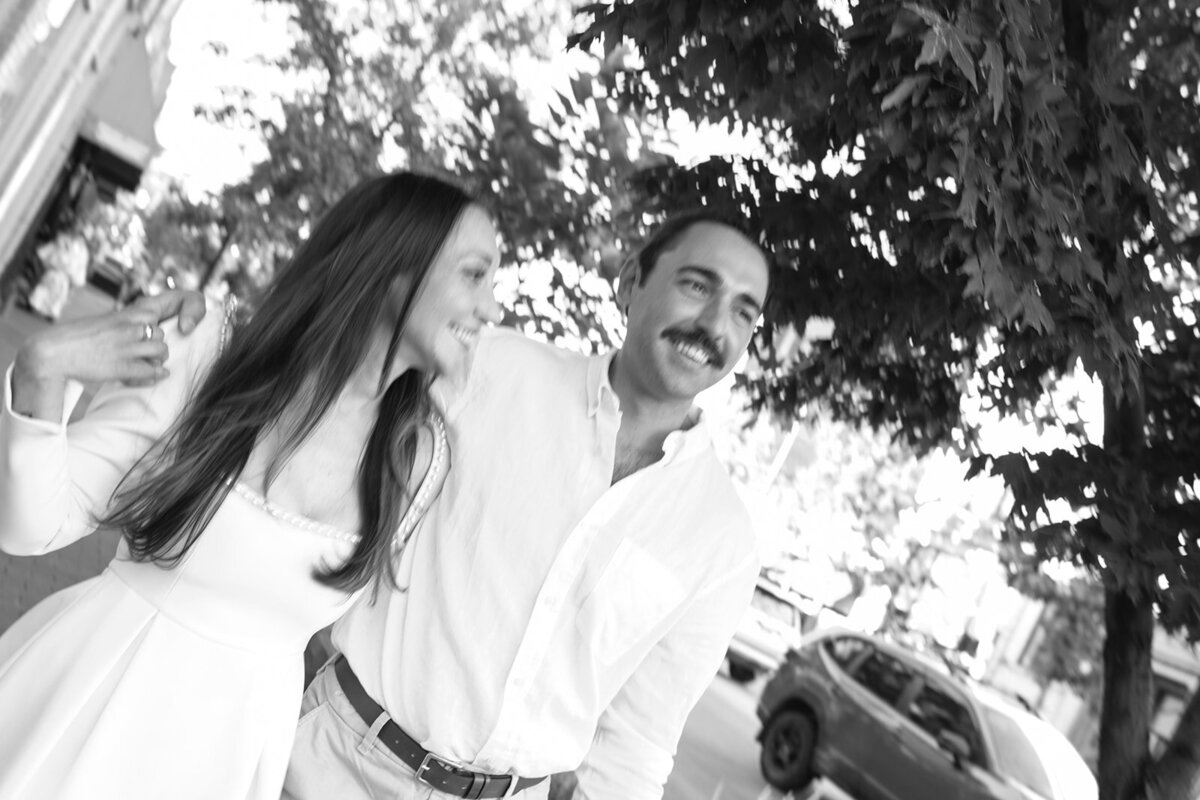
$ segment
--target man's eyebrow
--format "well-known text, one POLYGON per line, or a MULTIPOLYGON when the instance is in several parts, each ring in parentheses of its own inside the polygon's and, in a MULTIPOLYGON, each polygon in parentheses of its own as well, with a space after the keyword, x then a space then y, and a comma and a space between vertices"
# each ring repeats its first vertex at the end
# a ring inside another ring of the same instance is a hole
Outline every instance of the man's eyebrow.
MULTIPOLYGON (((724 282, 720 274, 709 268, 697 265, 685 265, 679 268, 679 273, 690 272, 695 273, 703 277, 711 283, 715 285, 722 285, 724 282)), ((754 311, 756 315, 761 314, 763 310, 762 303, 750 293, 742 293, 737 296, 737 301, 751 307, 754 311)))
POLYGON ((710 282, 716 284, 722 283, 721 276, 715 271, 709 268, 697 265, 686 264, 680 267, 679 272, 690 272, 699 274, 710 282))
POLYGON ((737 297, 739 301, 749 306, 754 312, 756 316, 763 313, 763 308, 761 303, 752 295, 748 293, 743 293, 737 297))

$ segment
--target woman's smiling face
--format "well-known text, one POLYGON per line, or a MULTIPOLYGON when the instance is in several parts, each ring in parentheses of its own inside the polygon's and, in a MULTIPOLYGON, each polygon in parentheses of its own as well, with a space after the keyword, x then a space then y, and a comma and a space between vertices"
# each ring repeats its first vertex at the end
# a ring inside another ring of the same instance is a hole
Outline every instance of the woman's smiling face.
POLYGON ((428 271, 413 301, 410 314, 401 335, 397 356, 413 367, 432 374, 454 373, 464 366, 482 327, 500 321, 501 310, 494 297, 493 285, 495 272, 499 262, 496 231, 488 215, 478 205, 470 205, 463 211, 428 271))

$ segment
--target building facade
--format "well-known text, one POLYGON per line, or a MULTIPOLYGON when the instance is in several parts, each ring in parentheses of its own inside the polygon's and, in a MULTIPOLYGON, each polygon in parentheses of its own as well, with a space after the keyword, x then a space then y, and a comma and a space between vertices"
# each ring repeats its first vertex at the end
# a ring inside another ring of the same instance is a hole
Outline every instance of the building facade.
POLYGON ((52 240, 86 191, 95 191, 101 199, 111 198, 118 189, 133 189, 158 148, 153 125, 164 100, 172 69, 167 57, 171 21, 182 0, 0 0, 0 299, 7 308, 21 286, 37 279, 40 266, 33 254, 39 244, 52 240))
MULTIPOLYGON (((1098 756, 1099 720, 1093 709, 1067 685, 1055 682, 1045 686, 1036 675, 1032 664, 1046 641, 1045 621, 1049 612, 1046 603, 1021 596, 999 637, 985 677, 987 682, 1012 694, 1024 697, 1042 716, 1061 730, 1093 767, 1098 756)), ((1176 730, 1183 712, 1193 693, 1200 689, 1200 648, 1189 644, 1181 637, 1168 635, 1162 628, 1156 628, 1152 643, 1152 692, 1150 750, 1153 757, 1160 756, 1176 730)))

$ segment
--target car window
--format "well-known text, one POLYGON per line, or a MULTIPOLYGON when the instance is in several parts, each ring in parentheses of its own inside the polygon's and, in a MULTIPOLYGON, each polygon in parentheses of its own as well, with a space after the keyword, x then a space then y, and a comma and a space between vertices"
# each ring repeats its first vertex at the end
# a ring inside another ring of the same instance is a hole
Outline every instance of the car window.
POLYGON ((948 731, 958 734, 967 742, 970 750, 969 760, 980 763, 980 753, 978 732, 967 707, 942 690, 932 685, 926 684, 909 705, 906 714, 915 724, 936 740, 942 731, 948 731))
POLYGON ((770 594, 761 589, 756 589, 751 603, 752 607, 768 616, 781 622, 790 627, 795 627, 797 623, 795 606, 770 594))
POLYGON ((984 711, 988 728, 995 740, 996 762, 996 770, 1001 776, 1012 778, 1032 791, 1045 797, 1053 797, 1054 793, 1047 775, 1033 745, 1024 734, 1016 722, 1002 713, 985 706, 984 711))
POLYGON ((912 670, 897 660, 883 653, 875 651, 865 659, 854 674, 854 678, 866 688, 889 704, 895 705, 913 676, 912 670))
POLYGON ((855 637, 841 636, 828 639, 823 643, 823 648, 833 661, 844 670, 848 671, 856 658, 870 647, 866 641, 855 637))

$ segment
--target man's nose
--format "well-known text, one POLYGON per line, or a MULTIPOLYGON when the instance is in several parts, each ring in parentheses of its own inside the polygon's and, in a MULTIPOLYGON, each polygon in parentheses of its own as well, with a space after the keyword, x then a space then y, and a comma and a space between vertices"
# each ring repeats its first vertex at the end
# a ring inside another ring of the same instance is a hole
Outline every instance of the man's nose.
POLYGON ((714 298, 704 306, 697 319, 697 326, 708 335, 719 347, 723 347, 727 335, 728 313, 720 299, 714 298))

